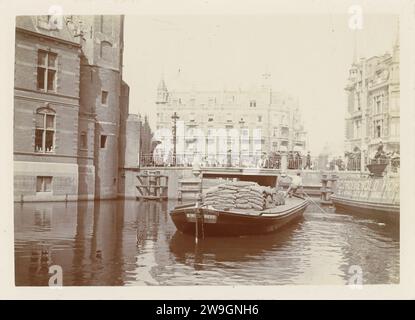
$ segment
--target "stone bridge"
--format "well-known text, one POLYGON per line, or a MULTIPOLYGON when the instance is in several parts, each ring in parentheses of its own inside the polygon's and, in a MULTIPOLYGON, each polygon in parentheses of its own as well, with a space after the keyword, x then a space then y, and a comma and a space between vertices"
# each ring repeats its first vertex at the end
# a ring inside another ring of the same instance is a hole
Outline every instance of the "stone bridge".
MULTIPOLYGON (((281 173, 280 169, 255 168, 221 167, 206 167, 197 169, 189 167, 146 167, 139 169, 125 170, 125 198, 137 198, 137 192, 136 188, 138 181, 136 173, 146 171, 157 171, 162 175, 168 176, 168 199, 178 199, 182 190, 187 188, 182 184, 186 183, 196 185, 201 182, 201 177, 206 178, 218 178, 245 177, 245 179, 256 180, 265 184, 272 184, 281 173)), ((321 180, 323 173, 328 176, 335 175, 339 177, 358 177, 362 174, 357 171, 330 171, 308 170, 301 170, 304 188, 310 190, 312 189, 319 190, 321 186, 321 180)), ((300 170, 294 170, 288 169, 283 171, 288 175, 294 175, 300 170)))

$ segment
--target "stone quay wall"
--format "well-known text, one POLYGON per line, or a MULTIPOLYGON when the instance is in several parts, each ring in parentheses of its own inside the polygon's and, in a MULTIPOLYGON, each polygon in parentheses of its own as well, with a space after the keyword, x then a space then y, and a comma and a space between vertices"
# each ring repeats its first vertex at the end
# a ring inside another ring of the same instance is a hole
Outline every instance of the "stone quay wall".
MULTIPOLYGON (((132 198, 136 198, 138 194, 136 186, 138 185, 138 180, 136 177, 138 173, 145 170, 152 171, 159 171, 161 175, 168 175, 168 199, 178 199, 179 195, 180 183, 183 179, 188 179, 197 178, 193 169, 189 167, 145 167, 147 168, 124 170, 125 177, 123 177, 124 183, 123 187, 124 195, 120 194, 119 197, 132 198)), ((353 172, 341 171, 333 172, 310 170, 302 170, 301 173, 305 190, 312 189, 319 189, 321 186, 321 179, 323 174, 326 174, 330 178, 332 174, 337 176, 340 179, 346 178, 357 179, 361 176, 360 172, 353 172)), ((270 169, 265 169, 269 171, 270 175, 276 175, 280 174, 280 170, 270 169)), ((294 176, 299 170, 286 170, 285 173, 290 176, 294 176)), ((287 183, 289 183, 290 179, 286 178, 287 183)), ((202 167, 201 172, 203 173, 204 169, 202 167)))

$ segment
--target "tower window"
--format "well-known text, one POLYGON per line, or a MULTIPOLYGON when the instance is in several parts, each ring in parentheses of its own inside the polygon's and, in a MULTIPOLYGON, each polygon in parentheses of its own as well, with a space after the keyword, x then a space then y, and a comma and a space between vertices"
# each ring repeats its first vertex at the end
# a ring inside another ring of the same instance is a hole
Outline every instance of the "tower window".
POLYGON ((108 103, 108 92, 106 91, 102 91, 101 96, 101 104, 103 105, 107 105, 108 103))
POLYGON ((107 137, 106 135, 101 135, 100 146, 101 148, 105 148, 106 147, 107 137))
POLYGON ((251 100, 250 103, 250 107, 256 107, 256 100, 251 100))
POLYGON ((82 132, 80 138, 81 148, 85 149, 86 147, 87 149, 87 137, 86 132, 82 132))
POLYGON ((112 51, 112 45, 110 42, 106 41, 102 41, 100 47, 100 57, 105 60, 110 61, 112 60, 112 55, 111 57, 112 51))

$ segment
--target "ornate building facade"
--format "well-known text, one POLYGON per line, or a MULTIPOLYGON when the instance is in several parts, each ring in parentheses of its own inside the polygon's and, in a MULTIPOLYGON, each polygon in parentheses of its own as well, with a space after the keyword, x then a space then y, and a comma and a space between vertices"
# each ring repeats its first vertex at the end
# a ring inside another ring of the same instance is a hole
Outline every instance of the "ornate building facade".
POLYGON ((123 37, 124 16, 97 16, 63 16, 59 18, 48 16, 17 16, 16 24, 14 107, 14 193, 16 201, 68 200, 114 198, 123 193, 123 168, 138 165, 138 140, 139 128, 137 116, 128 114, 129 87, 122 79, 123 37))
POLYGON ((239 154, 245 163, 260 158, 263 153, 297 151, 304 154, 306 150, 306 133, 302 123, 297 100, 286 94, 274 91, 268 84, 253 90, 232 90, 204 91, 200 90, 180 91, 168 90, 163 78, 158 86, 156 103, 157 115, 157 125, 156 138, 162 142, 158 147, 165 154, 171 151, 173 143, 172 128, 172 117, 175 112, 178 117, 177 122, 177 138, 176 142, 178 161, 186 161, 186 159, 180 159, 180 156, 191 158, 193 154, 198 153, 210 163, 215 161, 223 164, 227 161, 227 156, 230 152, 237 159, 239 154))
POLYGON ((355 58, 349 72, 348 82, 345 89, 347 94, 347 103, 345 145, 346 152, 362 153, 364 161, 360 162, 363 169, 366 162, 375 155, 380 141, 383 143, 385 152, 399 152, 400 146, 400 88, 399 65, 400 60, 399 55, 400 50, 399 37, 397 37, 393 49, 392 54, 386 53, 380 56, 375 56, 368 58, 361 58, 359 61, 355 58))

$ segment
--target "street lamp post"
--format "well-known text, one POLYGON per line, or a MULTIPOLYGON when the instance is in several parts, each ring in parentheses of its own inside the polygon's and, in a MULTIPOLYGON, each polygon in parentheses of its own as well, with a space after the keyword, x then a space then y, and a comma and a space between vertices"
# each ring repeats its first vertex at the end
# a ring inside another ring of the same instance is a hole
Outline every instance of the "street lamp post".
POLYGON ((177 135, 176 131, 177 127, 177 121, 179 118, 179 117, 175 111, 174 113, 171 118, 172 118, 173 122, 172 130, 173 140, 173 161, 172 165, 175 166, 176 166, 176 145, 177 135))
POLYGON ((141 168, 141 163, 143 160, 142 154, 143 156, 142 147, 142 122, 141 115, 139 115, 139 146, 138 163, 138 167, 141 168))
POLYGON ((239 140, 239 167, 242 167, 242 130, 245 123, 245 122, 242 117, 239 122, 240 128, 241 130, 239 140))

